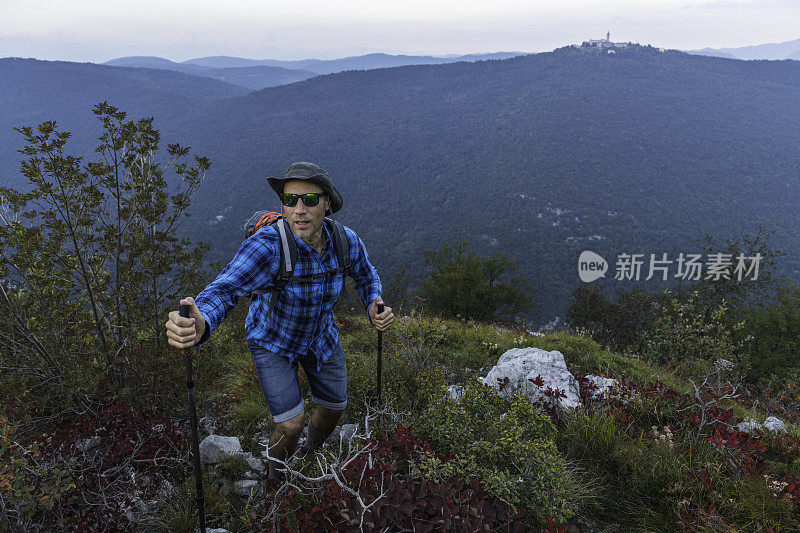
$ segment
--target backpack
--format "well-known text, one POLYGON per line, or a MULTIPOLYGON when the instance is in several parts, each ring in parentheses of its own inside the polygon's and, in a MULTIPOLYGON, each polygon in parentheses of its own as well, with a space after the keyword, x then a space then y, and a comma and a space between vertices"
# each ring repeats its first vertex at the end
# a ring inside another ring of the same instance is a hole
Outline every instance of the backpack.
MULTIPOLYGON (((265 226, 274 225, 279 233, 281 243, 280 250, 280 267, 272 288, 257 289, 250 294, 251 299, 256 295, 272 293, 267 316, 271 316, 279 292, 283 290, 288 283, 294 281, 311 281, 340 273, 352 276, 352 262, 350 258, 350 247, 343 225, 329 217, 325 217, 324 222, 333 238, 333 244, 339 267, 333 270, 308 276, 299 276, 294 273, 294 269, 297 259, 297 245, 294 238, 290 237, 291 231, 283 214, 269 211, 257 211, 244 225, 245 239, 249 238, 259 229, 265 226)), ((352 300, 344 287, 343 292, 347 301, 352 305, 352 300)))

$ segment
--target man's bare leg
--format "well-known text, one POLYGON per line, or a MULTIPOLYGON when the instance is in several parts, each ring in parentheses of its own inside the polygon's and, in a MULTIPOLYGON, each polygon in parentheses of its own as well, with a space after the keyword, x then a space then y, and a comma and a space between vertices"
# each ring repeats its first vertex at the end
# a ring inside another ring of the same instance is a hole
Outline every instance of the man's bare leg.
POLYGON ((314 412, 309 425, 307 439, 303 446, 303 452, 313 451, 321 446, 327 438, 334 430, 341 416, 343 410, 333 410, 317 405, 314 412))
MULTIPOLYGON (((305 413, 303 412, 288 420, 276 424, 269 440, 269 456, 285 461, 294 451, 304 426, 305 418, 305 413)), ((274 479, 277 474, 275 470, 281 466, 277 463, 270 460, 270 471, 269 475, 270 479, 274 479)))

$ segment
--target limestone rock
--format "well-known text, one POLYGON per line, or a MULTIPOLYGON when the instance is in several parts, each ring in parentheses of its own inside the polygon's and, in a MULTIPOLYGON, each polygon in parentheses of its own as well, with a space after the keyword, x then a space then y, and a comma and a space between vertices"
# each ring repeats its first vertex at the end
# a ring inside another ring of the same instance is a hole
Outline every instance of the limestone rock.
POLYGON ((598 399, 603 399, 608 398, 611 394, 611 389, 615 387, 619 387, 619 381, 613 378, 608 378, 595 375, 589 375, 585 378, 590 382, 597 386, 597 390, 593 392, 593 398, 598 399))
POLYGON ((258 482, 254 480, 241 480, 233 483, 233 489, 235 493, 243 497, 249 497, 252 491, 256 489, 258 482))
POLYGON ((566 398, 558 398, 557 407, 562 408, 575 408, 581 405, 579 390, 579 386, 573 375, 568 370, 562 353, 558 351, 548 351, 537 348, 513 348, 504 353, 499 359, 497 363, 482 380, 483 383, 498 390, 501 396, 510 397, 520 389, 531 402, 541 401, 548 404, 553 401, 543 393, 548 387, 566 392, 566 398), (544 383, 541 387, 531 382, 540 375, 544 383))
POLYGON ((770 416, 764 421, 763 427, 769 430, 775 432, 787 433, 787 431, 784 422, 774 416, 770 416))
POLYGON ((223 458, 242 454, 242 450, 240 442, 237 437, 229 437, 218 435, 209 435, 200 443, 199 448, 202 462, 215 464, 223 458))
POLYGON ((746 433, 751 434, 757 429, 761 429, 761 425, 756 421, 752 419, 748 419, 742 422, 737 425, 737 429, 746 433))

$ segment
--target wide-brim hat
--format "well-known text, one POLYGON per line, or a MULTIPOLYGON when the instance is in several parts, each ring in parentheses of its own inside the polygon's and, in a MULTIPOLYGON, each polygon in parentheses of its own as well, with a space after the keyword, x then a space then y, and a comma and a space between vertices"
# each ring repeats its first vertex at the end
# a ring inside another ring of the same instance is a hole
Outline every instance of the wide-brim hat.
POLYGON ((330 209, 331 213, 335 213, 341 209, 343 205, 343 200, 341 195, 338 190, 334 187, 328 173, 315 164, 307 162, 296 162, 289 167, 282 177, 268 177, 267 179, 270 186, 278 195, 282 194, 285 182, 291 180, 306 180, 319 185, 328 196, 330 200, 330 209))

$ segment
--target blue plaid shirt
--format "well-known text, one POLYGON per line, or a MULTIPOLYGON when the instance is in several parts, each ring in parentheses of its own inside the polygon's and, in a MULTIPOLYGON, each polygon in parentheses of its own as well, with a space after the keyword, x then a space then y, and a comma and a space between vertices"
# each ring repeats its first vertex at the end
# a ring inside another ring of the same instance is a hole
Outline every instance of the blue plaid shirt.
MULTIPOLYGON (((319 371, 339 341, 338 330, 334 320, 333 309, 344 287, 344 275, 339 273, 310 281, 290 281, 281 292, 255 296, 250 305, 246 323, 246 337, 265 348, 292 361, 297 357, 312 352, 316 357, 319 371), (271 297, 278 297, 271 316, 267 316, 271 297)), ((237 304, 239 298, 259 289, 272 287, 279 270, 280 252, 280 236, 274 226, 266 226, 244 241, 233 259, 214 280, 194 299, 206 322, 206 330, 198 346, 206 341, 211 333, 237 304)), ((374 267, 370 263, 364 244, 354 231, 345 226, 345 232, 349 241, 353 275, 358 293, 368 312, 369 306, 382 292, 381 282, 374 267)), ((295 239, 297 246, 297 262, 295 266, 295 276, 308 276, 334 270, 338 267, 338 261, 328 227, 323 224, 327 245, 324 253, 321 257, 313 247, 289 231, 288 236, 295 239)))

